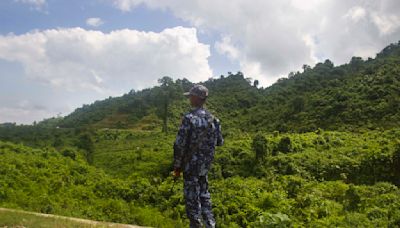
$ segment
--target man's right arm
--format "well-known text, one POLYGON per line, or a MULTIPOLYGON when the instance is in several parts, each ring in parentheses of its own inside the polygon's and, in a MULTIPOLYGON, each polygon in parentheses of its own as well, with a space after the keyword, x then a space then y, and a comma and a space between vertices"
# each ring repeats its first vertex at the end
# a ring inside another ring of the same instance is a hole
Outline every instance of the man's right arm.
POLYGON ((181 169, 182 164, 189 141, 190 125, 190 121, 188 117, 184 116, 182 122, 181 126, 179 128, 174 145, 174 169, 181 169))

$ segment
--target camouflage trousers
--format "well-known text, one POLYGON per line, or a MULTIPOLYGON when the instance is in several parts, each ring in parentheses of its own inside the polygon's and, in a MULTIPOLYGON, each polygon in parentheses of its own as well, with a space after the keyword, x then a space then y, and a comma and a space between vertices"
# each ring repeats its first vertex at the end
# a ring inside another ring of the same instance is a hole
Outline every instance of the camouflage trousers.
POLYGON ((186 203, 186 214, 190 221, 190 227, 203 227, 202 222, 202 218, 206 227, 215 227, 215 220, 212 211, 211 197, 208 188, 208 175, 202 176, 185 175, 184 173, 184 195, 186 203))

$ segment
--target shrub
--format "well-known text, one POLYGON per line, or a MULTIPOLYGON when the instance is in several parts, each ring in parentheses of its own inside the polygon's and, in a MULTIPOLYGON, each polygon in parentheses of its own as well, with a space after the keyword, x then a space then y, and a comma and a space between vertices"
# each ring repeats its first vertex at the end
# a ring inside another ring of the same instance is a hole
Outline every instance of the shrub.
POLYGON ((265 137, 260 133, 259 133, 253 138, 252 143, 252 148, 255 153, 255 157, 257 161, 264 161, 266 155, 268 155, 269 151, 268 143, 265 137))

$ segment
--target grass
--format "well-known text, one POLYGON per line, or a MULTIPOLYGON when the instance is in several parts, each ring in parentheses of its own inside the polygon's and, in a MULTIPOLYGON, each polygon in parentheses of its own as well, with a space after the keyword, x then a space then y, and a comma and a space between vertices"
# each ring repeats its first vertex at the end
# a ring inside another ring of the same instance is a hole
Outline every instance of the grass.
POLYGON ((111 227, 120 228, 137 227, 135 226, 127 225, 111 223, 107 223, 88 220, 82 219, 59 216, 47 214, 43 214, 24 211, 9 209, 0 208, 0 227, 20 227, 51 228, 55 227, 60 228, 96 228, 111 227))

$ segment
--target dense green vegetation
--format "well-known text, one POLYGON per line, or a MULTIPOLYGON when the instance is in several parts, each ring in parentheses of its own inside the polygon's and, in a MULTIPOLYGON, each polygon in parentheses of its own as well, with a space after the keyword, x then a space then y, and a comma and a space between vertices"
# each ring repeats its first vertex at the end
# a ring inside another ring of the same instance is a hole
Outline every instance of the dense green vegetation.
POLYGON ((132 180, 120 180, 109 176, 100 169, 90 166, 78 156, 73 158, 67 154, 58 152, 54 150, 41 150, 10 143, 0 142, 0 149, 1 158, 0 171, 1 176, 0 183, 0 200, 2 207, 17 208, 46 213, 53 213, 67 216, 88 218, 107 221, 116 221, 135 224, 145 224, 155 226, 173 226, 176 222, 167 218, 154 208, 143 204, 135 203, 135 199, 139 199, 142 190, 136 183, 142 181, 136 178, 132 180))
MULTIPOLYGON (((350 63, 335 67, 331 61, 327 60, 323 63, 318 63, 313 69, 305 65, 303 72, 290 73, 288 78, 283 78, 268 88, 259 88, 241 73, 222 76, 218 79, 210 79, 204 83, 210 90, 210 98, 207 107, 216 113, 228 128, 234 128, 246 131, 256 131, 260 129, 271 131, 276 130, 283 132, 291 131, 302 132, 313 131, 319 128, 332 130, 385 129, 398 126, 400 121, 400 43, 390 45, 380 52, 375 59, 369 59, 365 61, 358 57, 353 57, 350 63)), ((150 129, 160 126, 161 121, 167 118, 171 120, 168 125, 170 129, 175 129, 180 113, 184 111, 187 105, 183 97, 177 95, 190 88, 191 84, 187 79, 172 81, 169 77, 160 78, 160 86, 140 91, 132 91, 120 97, 97 101, 90 105, 85 105, 58 122, 61 127, 80 127, 89 125, 95 127, 126 128, 140 127, 150 129)))
MULTIPOLYGON (((230 137, 226 145, 217 151, 214 165, 210 174, 211 189, 217 221, 221 226, 229 227, 238 226, 260 226, 276 224, 325 226, 331 224, 350 227, 355 224, 363 224, 370 227, 400 225, 400 191, 396 185, 398 179, 400 144, 396 139, 400 136, 400 130, 390 130, 385 132, 371 131, 364 133, 327 132, 319 131, 315 133, 290 134, 267 133, 262 135, 265 139, 267 149, 263 156, 263 162, 259 162, 259 157, 253 149, 253 136, 245 134, 238 137, 230 137)), ((127 130, 99 130, 92 136, 95 143, 93 158, 93 166, 87 164, 83 153, 69 147, 73 151, 46 149, 41 150, 21 145, 4 142, 0 144, 2 160, 0 165, 1 181, 0 203, 2 207, 20 208, 42 212, 117 222, 168 227, 187 225, 185 218, 181 182, 174 186, 170 176, 172 152, 170 146, 173 136, 166 136, 159 132, 142 132, 127 130)))
MULTIPOLYGON (((374 59, 364 60, 354 57, 349 64, 335 67, 329 60, 312 67, 304 66, 303 73, 291 73, 288 79, 281 79, 269 88, 259 88, 240 72, 203 82, 211 90, 207 107, 221 119, 226 144, 218 148, 209 178, 215 216, 220 227, 356 227, 400 227, 400 124, 400 43, 388 46, 374 59)), ((174 81, 166 76, 160 80, 160 86, 140 91, 132 91, 122 96, 83 106, 64 118, 51 118, 31 126, 7 124, 0 125, 0 206, 106 221, 161 227, 188 227, 184 207, 182 182, 174 183, 170 173, 172 169, 172 145, 181 115, 188 107, 187 101, 179 94, 189 89, 192 83, 185 79, 174 81)))

